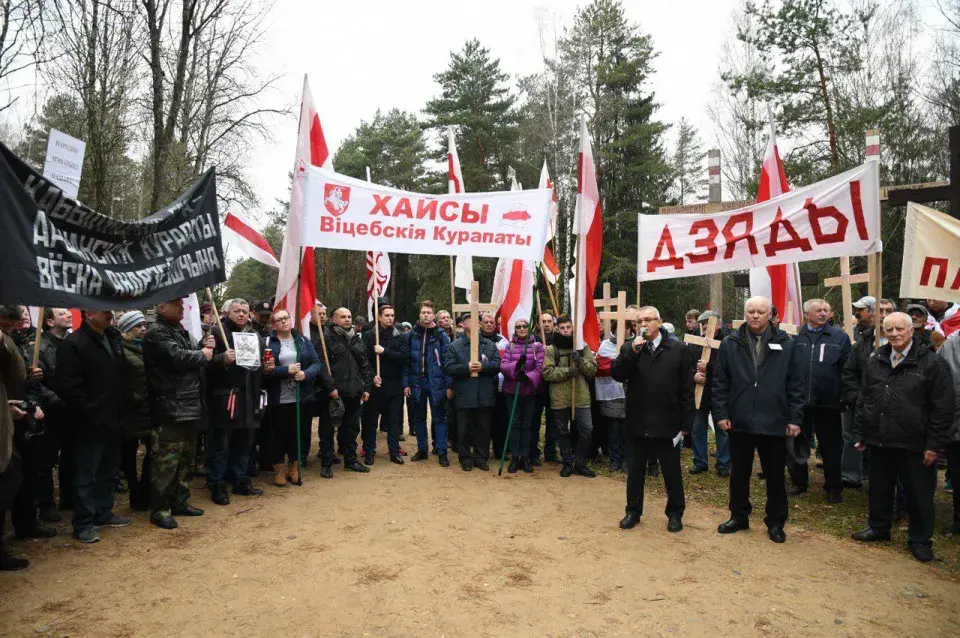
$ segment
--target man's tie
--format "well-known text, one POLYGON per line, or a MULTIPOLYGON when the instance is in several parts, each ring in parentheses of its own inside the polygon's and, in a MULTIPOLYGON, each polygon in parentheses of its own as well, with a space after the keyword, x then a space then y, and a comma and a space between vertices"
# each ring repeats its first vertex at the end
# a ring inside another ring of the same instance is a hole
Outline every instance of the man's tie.
POLYGON ((895 350, 894 354, 892 367, 895 369, 903 360, 904 356, 901 352, 896 352, 895 350))

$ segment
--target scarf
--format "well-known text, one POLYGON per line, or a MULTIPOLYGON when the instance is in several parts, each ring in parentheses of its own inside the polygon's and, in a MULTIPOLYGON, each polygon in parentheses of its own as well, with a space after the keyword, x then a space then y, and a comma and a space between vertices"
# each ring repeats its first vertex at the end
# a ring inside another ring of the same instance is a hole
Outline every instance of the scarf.
POLYGON ((559 349, 572 350, 574 347, 573 335, 565 336, 558 332, 555 332, 553 336, 553 345, 559 349))
POLYGON ((345 337, 347 341, 351 341, 356 335, 356 331, 353 327, 348 331, 337 325, 335 325, 334 328, 335 333, 345 337))

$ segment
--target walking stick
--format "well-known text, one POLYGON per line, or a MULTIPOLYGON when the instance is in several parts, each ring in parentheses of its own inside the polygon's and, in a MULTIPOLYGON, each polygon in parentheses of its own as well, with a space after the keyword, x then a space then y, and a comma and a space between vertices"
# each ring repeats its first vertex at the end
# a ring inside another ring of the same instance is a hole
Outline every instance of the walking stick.
MULTIPOLYGON (((511 431, 517 405, 520 394, 520 381, 518 381, 515 396, 511 410, 506 434, 505 443, 502 452, 500 465, 498 471, 498 476, 502 476, 502 472, 504 466, 507 448, 509 444, 511 431)), ((537 282, 537 277, 535 273, 535 295, 539 305, 539 298, 536 284, 537 282)), ((535 311, 531 308, 531 315, 535 311)), ((545 340, 543 346, 546 347, 545 340)), ((524 348, 526 348, 526 344, 524 344, 524 348)), ((528 340, 531 338, 528 335, 528 340)))

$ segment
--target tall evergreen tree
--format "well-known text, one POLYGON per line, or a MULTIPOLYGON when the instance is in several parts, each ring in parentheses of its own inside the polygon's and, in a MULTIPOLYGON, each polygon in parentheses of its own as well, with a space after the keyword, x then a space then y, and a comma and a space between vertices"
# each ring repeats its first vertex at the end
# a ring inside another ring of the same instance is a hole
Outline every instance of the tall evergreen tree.
POLYGON ((672 188, 673 196, 679 204, 684 204, 705 198, 708 181, 705 176, 704 163, 705 154, 696 128, 682 117, 678 126, 678 136, 672 164, 674 175, 672 188))

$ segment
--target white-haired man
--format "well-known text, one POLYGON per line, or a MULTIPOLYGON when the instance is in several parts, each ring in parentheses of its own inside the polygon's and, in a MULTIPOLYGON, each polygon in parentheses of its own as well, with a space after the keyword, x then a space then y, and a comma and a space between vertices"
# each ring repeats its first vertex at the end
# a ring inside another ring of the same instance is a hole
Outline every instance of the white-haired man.
POLYGON ((857 448, 862 451, 869 447, 871 460, 868 527, 851 537, 862 542, 889 540, 893 517, 894 491, 898 477, 903 485, 909 513, 908 544, 913 556, 921 562, 933 561, 932 538, 934 527, 934 494, 937 478, 936 465, 937 451, 947 447, 955 408, 955 396, 952 377, 947 362, 927 346, 922 345, 908 314, 897 312, 885 317, 883 329, 889 343, 880 347, 869 360, 862 378, 860 400, 855 418, 854 431, 857 448))
POLYGON ((795 344, 786 333, 771 325, 772 303, 765 297, 753 297, 746 302, 746 320, 739 330, 725 338, 720 346, 712 397, 713 416, 718 426, 730 434, 731 466, 730 491, 730 519, 718 527, 718 533, 726 534, 749 528, 749 518, 752 508, 749 498, 754 451, 758 453, 766 481, 767 497, 765 522, 770 540, 779 543, 785 542, 784 524, 787 518, 788 504, 783 468, 785 464, 786 448, 784 437, 799 435, 804 405, 803 374, 794 355, 795 344))

